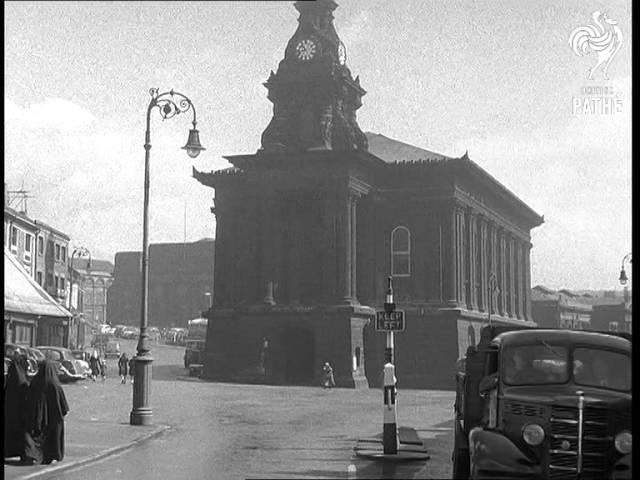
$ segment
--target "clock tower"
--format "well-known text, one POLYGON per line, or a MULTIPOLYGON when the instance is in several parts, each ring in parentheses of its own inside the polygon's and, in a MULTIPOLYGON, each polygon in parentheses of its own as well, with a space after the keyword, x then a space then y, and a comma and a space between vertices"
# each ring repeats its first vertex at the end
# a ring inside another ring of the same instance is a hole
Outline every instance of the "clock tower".
POLYGON ((356 122, 356 110, 362 105, 361 98, 366 92, 361 88, 358 77, 354 80, 346 64, 346 48, 339 38, 333 24, 333 11, 338 5, 332 0, 317 0, 312 2, 304 1, 295 1, 295 8, 300 12, 298 28, 287 44, 284 58, 280 63, 276 74, 272 71, 264 85, 269 90, 268 97, 273 104, 273 118, 263 133, 261 150, 268 152, 280 152, 312 150, 336 150, 340 151, 367 150, 367 139, 356 122))

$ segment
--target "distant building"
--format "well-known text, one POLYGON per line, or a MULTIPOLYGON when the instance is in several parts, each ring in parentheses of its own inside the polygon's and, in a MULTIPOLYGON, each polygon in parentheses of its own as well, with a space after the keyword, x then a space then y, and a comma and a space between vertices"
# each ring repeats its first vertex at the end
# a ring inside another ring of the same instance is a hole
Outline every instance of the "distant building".
MULTIPOLYGON (((36 255, 36 239, 40 228, 35 224, 34 220, 27 216, 26 213, 17 211, 12 208, 4 206, 4 245, 29 274, 35 279, 39 278, 42 279, 42 271, 44 268, 44 257, 36 255), (40 270, 36 269, 39 258, 41 262, 40 270)), ((43 282, 38 282, 41 286, 43 282)))
POLYGON ((66 304, 66 297, 69 274, 68 267, 68 255, 70 236, 43 222, 31 218, 24 212, 19 212, 5 205, 4 210, 4 221, 5 229, 4 244, 36 282, 46 290, 49 295, 62 304, 66 304))
POLYGON ((619 298, 611 297, 600 298, 593 306, 593 311, 591 319, 591 323, 592 329, 600 331, 616 331, 632 333, 632 303, 619 298))
POLYGON ((75 325, 76 329, 73 336, 76 345, 85 345, 90 329, 94 326, 108 322, 107 311, 107 291, 113 281, 113 273, 114 267, 112 263, 104 260, 74 257, 71 269, 73 277, 73 289, 71 293, 71 305, 77 313, 78 320, 75 325))
POLYGON ((39 285, 35 281, 30 274, 5 246, 4 251, 4 342, 28 346, 35 346, 42 345, 67 347, 69 340, 69 324, 72 314, 55 300, 39 285))
MULTIPOLYGON (((149 260, 149 325, 158 327, 187 326, 188 320, 200 317, 202 312, 208 309, 211 297, 204 294, 213 292, 213 277, 214 243, 213 239, 204 239, 193 243, 162 243, 150 245, 149 260)), ((140 324, 141 304, 141 252, 118 252, 115 256, 115 263, 113 273, 113 281, 107 292, 107 318, 112 325, 119 324, 136 326, 140 324)))
POLYGON ((592 310, 592 297, 588 295, 584 295, 565 290, 555 291, 540 285, 533 287, 531 295, 532 311, 533 320, 539 327, 552 328, 583 329, 589 329, 592 310))

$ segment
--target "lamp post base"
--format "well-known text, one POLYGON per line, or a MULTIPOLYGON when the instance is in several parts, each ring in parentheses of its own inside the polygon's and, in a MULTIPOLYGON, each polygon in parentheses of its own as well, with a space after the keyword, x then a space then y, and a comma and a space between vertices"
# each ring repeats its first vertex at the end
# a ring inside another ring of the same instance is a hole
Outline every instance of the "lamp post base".
POLYGON ((130 425, 152 425, 152 410, 150 406, 151 383, 152 373, 152 366, 153 358, 149 355, 139 356, 134 357, 134 370, 133 399, 133 407, 130 414, 130 425))

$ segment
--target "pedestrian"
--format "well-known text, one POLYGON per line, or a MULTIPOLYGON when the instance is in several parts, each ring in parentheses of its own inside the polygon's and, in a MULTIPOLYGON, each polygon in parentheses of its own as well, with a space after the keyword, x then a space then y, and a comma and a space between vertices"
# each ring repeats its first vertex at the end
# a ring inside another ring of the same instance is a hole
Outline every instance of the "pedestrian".
POLYGON ((107 368, 106 359, 104 355, 103 353, 103 355, 99 357, 99 368, 103 383, 106 379, 106 372, 107 368))
POLYGON ((135 356, 132 356, 129 360, 129 365, 128 363, 129 368, 129 372, 131 383, 135 382, 134 381, 135 360, 135 356))
POLYGON ((325 362, 324 366, 323 367, 323 387, 326 388, 331 388, 335 386, 335 382, 334 378, 333 369, 330 364, 329 362, 325 362))
POLYGON ((27 437, 33 440, 26 449, 25 456, 27 461, 45 464, 50 464, 53 460, 60 461, 64 458, 64 417, 70 410, 62 386, 59 381, 56 363, 45 358, 40 365, 38 372, 32 381, 27 394, 26 405, 26 423, 27 437))
POLYGON ((100 362, 98 354, 98 351, 94 349, 89 361, 91 372, 91 379, 95 382, 97 377, 100 373, 100 362))
POLYGON ((122 384, 126 384, 126 381, 128 366, 129 361, 125 352, 123 352, 119 358, 118 363, 118 368, 121 381, 122 384))
POLYGON ((20 456, 21 462, 25 462, 25 443, 26 439, 25 412, 25 405, 29 384, 29 380, 27 374, 28 362, 26 356, 15 352, 8 369, 4 395, 4 458, 20 456))

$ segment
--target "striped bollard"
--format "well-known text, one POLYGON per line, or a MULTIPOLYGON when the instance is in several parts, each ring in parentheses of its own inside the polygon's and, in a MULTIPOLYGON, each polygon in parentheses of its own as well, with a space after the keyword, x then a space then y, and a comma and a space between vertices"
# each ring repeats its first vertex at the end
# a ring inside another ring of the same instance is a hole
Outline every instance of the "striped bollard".
POLYGON ((395 368, 392 363, 386 363, 384 367, 384 395, 383 428, 383 450, 384 454, 397 454, 398 448, 397 422, 396 401, 396 385, 395 368))

